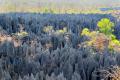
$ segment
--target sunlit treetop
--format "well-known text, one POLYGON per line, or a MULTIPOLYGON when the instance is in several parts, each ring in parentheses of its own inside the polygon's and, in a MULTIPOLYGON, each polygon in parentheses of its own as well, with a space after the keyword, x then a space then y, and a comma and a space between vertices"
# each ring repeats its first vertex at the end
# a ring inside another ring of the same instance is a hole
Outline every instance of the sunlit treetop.
POLYGON ((67 32, 67 27, 62 28, 64 29, 57 30, 56 29, 55 34, 59 35, 64 34, 67 32))
POLYGON ((82 31, 81 35, 83 36, 84 34, 85 36, 89 35, 90 32, 88 28, 84 28, 82 31))
POLYGON ((86 45, 90 46, 94 46, 94 48, 96 48, 100 50, 104 50, 105 46, 106 47, 111 50, 114 51, 120 51, 120 42, 113 33, 114 29, 114 25, 115 26, 113 22, 111 22, 108 18, 104 18, 102 19, 99 21, 98 21, 97 25, 99 28, 99 30, 97 31, 91 31, 87 28, 85 28, 83 29, 81 34, 82 36, 86 36, 90 38, 90 40, 86 42, 89 43, 86 45))
POLYGON ((47 26, 43 28, 43 31, 47 33, 48 32, 53 30, 53 26, 47 26))
POLYGON ((99 30, 102 34, 103 33, 107 35, 109 35, 115 30, 113 29, 115 25, 113 24, 115 23, 111 22, 108 18, 104 18, 100 20, 97 24, 98 28, 99 26, 99 30))
POLYGON ((24 31, 23 32, 17 33, 15 34, 20 37, 24 37, 28 36, 28 33, 24 31))

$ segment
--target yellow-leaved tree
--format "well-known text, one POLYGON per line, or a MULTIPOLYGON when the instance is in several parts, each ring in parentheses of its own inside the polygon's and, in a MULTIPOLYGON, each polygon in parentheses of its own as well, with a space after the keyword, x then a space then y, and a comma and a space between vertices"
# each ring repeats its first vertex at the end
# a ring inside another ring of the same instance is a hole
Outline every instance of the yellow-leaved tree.
POLYGON ((90 38, 90 40, 86 41, 86 42, 88 46, 92 46, 96 49, 100 51, 102 51, 107 48, 111 50, 118 51, 120 51, 120 42, 113 33, 114 32, 114 28, 115 24, 114 23, 109 20, 111 19, 105 18, 101 19, 100 21, 98 21, 97 25, 99 29, 98 31, 91 31, 87 28, 84 28, 82 31, 81 35, 84 36, 84 35, 90 38))

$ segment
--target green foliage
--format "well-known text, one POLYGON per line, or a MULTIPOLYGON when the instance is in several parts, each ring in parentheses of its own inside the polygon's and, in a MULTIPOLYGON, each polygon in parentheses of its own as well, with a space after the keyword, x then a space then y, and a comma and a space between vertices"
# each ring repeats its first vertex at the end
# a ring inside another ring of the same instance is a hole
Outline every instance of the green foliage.
POLYGON ((100 49, 101 47, 101 49, 105 48, 106 45, 109 50, 119 51, 120 47, 120 42, 113 33, 114 29, 113 30, 114 26, 114 23, 112 22, 107 18, 104 18, 100 20, 97 24, 98 28, 99 26, 99 31, 92 31, 90 32, 88 28, 84 28, 82 31, 81 35, 83 36, 84 35, 89 37, 90 39, 91 40, 87 41, 88 45, 87 43, 88 46, 92 46, 96 47, 100 49), (108 42, 108 44, 105 43, 108 42))
POLYGON ((117 37, 113 34, 112 33, 109 37, 112 39, 110 40, 115 40, 116 38, 117 37))
POLYGON ((47 33, 53 30, 53 26, 46 26, 48 27, 44 27, 43 30, 43 31, 47 33))
POLYGON ((19 32, 12 35, 14 35, 18 38, 20 38, 20 39, 25 37, 29 35, 28 34, 26 31, 21 31, 23 32, 19 32))
POLYGON ((67 27, 62 28, 64 29, 54 30, 53 26, 46 26, 48 27, 44 27, 43 30, 45 33, 52 33, 57 35, 61 35, 67 32, 67 27))
POLYGON ((48 13, 49 11, 48 7, 47 9, 46 7, 44 10, 45 13, 48 13))
POLYGON ((67 32, 67 28, 66 27, 62 28, 64 29, 56 30, 55 34, 59 35, 63 34, 67 32))
POLYGON ((84 28, 82 31, 81 35, 84 36, 82 35, 87 35, 85 36, 89 35, 90 32, 88 28, 84 28))
POLYGON ((105 34, 106 35, 111 35, 114 30, 113 31, 114 25, 113 21, 112 23, 108 18, 104 18, 100 20, 97 25, 99 28, 99 30, 100 32, 105 34))

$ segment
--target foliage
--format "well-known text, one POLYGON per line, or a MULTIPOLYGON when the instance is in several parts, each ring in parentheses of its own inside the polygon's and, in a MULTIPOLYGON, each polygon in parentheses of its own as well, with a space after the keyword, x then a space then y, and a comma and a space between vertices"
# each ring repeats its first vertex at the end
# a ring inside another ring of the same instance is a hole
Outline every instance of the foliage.
POLYGON ((29 35, 28 34, 26 31, 21 31, 23 32, 19 32, 12 35, 14 35, 18 38, 22 39, 23 38, 29 35))
POLYGON ((58 35, 67 33, 67 28, 65 26, 63 29, 57 30, 56 29, 55 34, 57 34, 58 35))
POLYGON ((100 20, 97 24, 98 28, 99 26, 99 31, 92 31, 90 32, 88 28, 84 28, 82 31, 82 34, 80 35, 85 35, 89 37, 91 39, 86 43, 90 46, 95 46, 93 47, 99 49, 97 50, 102 50, 102 52, 105 48, 109 48, 110 50, 119 51, 120 49, 119 50, 120 46, 120 42, 117 38, 116 40, 116 37, 113 33, 114 29, 113 31, 114 25, 114 23, 109 20, 110 19, 104 18, 100 20))
MULTIPOLYGON (((119 65, 120 63, 120 58, 119 54, 109 54, 112 52, 109 52, 107 48, 106 50, 101 53, 103 54, 96 54, 100 52, 96 51, 93 51, 91 47, 86 46, 86 47, 82 46, 82 42, 86 40, 86 38, 87 37, 79 36, 79 35, 84 27, 82 26, 87 26, 87 28, 89 28, 82 32, 86 35, 86 30, 87 32, 89 29, 89 34, 87 34, 89 37, 87 40, 91 38, 95 39, 95 44, 100 44, 100 48, 102 46, 101 44, 106 38, 106 34, 95 31, 92 31, 96 29, 96 22, 105 16, 113 20, 115 20, 112 16, 108 15, 101 15, 97 14, 93 15, 82 15, 84 14, 76 15, 62 14, 58 15, 46 14, 16 14, 10 13, 12 14, 8 14, 0 15, 0 25, 2 28, 0 32, 2 34, 6 35, 6 37, 12 37, 13 41, 8 41, 4 40, 3 43, 0 43, 0 80, 94 80, 98 80, 98 77, 102 77, 100 75, 96 76, 93 75, 92 73, 98 69, 105 68, 111 66, 119 65), (25 38, 25 40, 21 39, 15 41, 13 36, 10 35, 13 33, 18 33, 24 35, 28 34, 28 39, 25 38), (18 24, 22 24, 24 31, 19 32, 18 24), (53 26, 53 28, 49 27, 50 28, 46 30, 46 32, 43 31, 44 26, 48 26, 49 25, 53 26), (48 36, 49 30, 53 30, 53 34, 48 36), (59 33, 60 31, 60 36, 54 34, 58 31, 59 33), (16 46, 13 44, 21 42, 20 43, 20 44, 16 46), (59 25, 62 21, 65 25, 59 25), (79 47, 76 45, 80 44, 81 46, 79 47), (93 76, 96 78, 92 79, 94 77, 93 76), (61 35, 62 32, 62 37, 61 35), (101 41, 100 43, 98 42, 101 41)), ((113 42, 117 44, 119 42, 114 40, 119 37, 115 35, 119 33, 115 33, 114 35, 110 35, 113 42)), ((116 26, 118 31, 119 30, 119 26, 116 26)))
POLYGON ((46 26, 48 27, 44 27, 43 30, 43 31, 47 33, 53 30, 53 26, 46 26))
POLYGON ((106 35, 111 35, 114 30, 113 31, 114 25, 114 23, 109 20, 110 19, 104 18, 100 20, 97 25, 99 28, 99 30, 100 32, 105 34, 106 35))
POLYGON ((82 31, 81 35, 83 36, 84 35, 89 36, 90 32, 88 28, 84 28, 82 31))

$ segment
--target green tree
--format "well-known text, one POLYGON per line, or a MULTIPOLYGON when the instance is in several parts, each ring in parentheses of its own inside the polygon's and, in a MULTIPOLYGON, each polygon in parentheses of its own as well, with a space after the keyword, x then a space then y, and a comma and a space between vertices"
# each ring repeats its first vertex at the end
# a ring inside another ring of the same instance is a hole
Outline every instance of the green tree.
POLYGON ((99 30, 101 33, 105 33, 104 34, 109 36, 110 35, 111 35, 114 30, 113 27, 114 29, 114 23, 112 22, 107 18, 104 18, 100 20, 97 24, 98 28, 99 26, 99 30))

